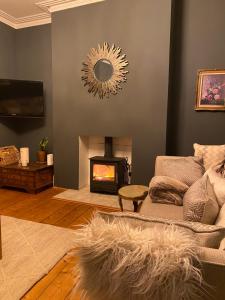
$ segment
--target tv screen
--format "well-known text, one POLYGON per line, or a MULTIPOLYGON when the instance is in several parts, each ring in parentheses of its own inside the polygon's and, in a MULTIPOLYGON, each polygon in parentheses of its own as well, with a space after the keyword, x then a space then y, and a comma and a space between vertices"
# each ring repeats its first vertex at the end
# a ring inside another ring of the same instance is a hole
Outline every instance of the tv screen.
POLYGON ((23 117, 44 117, 44 107, 43 86, 43 82, 37 81, 12 80, 5 79, 0 79, 0 116, 23 117))

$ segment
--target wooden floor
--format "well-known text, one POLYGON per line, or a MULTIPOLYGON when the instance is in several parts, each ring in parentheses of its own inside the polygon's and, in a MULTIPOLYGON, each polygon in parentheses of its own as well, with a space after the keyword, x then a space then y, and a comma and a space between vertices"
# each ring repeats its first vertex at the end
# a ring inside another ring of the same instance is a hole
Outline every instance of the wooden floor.
MULTIPOLYGON (((35 195, 29 194, 12 190, 0 189, 0 215, 9 216, 41 223, 51 224, 62 227, 75 229, 89 220, 94 212, 98 209, 106 211, 115 211, 115 209, 93 206, 76 202, 55 199, 53 196, 65 190, 61 188, 52 188, 35 195)), ((72 300, 79 300, 80 298, 79 294, 74 292, 75 279, 74 281, 73 269, 76 262, 76 258, 71 252, 58 262, 56 266, 23 297, 23 299, 28 300, 38 299, 43 300, 59 300, 63 299, 72 300)))

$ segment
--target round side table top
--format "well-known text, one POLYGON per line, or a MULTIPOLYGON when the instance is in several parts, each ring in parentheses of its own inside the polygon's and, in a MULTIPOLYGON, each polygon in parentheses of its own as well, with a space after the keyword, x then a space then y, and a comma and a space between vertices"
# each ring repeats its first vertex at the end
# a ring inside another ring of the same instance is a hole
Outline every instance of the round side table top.
POLYGON ((145 198, 147 196, 149 189, 147 186, 139 185, 127 185, 129 186, 125 186, 119 189, 118 194, 121 198, 128 200, 141 200, 145 198))

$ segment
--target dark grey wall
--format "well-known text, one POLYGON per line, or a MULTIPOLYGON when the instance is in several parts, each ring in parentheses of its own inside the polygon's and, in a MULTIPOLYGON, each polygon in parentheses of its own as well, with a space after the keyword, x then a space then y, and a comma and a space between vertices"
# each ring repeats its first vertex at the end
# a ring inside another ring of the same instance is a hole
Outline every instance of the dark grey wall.
POLYGON ((171 85, 169 104, 167 142, 167 153, 174 155, 189 155, 193 153, 192 145, 195 141, 204 144, 224 144, 225 112, 194 112, 195 96, 196 75, 198 69, 211 69, 216 68, 225 69, 225 44, 224 40, 225 32, 225 20, 224 16, 225 8, 225 0, 176 0, 176 12, 175 16, 172 60, 171 85))
POLYGON ((47 136, 49 137, 49 145, 48 150, 52 153, 52 73, 51 38, 51 25, 41 25, 43 26, 34 27, 18 30, 16 32, 16 44, 15 67, 15 76, 17 79, 32 80, 39 80, 44 82, 44 86, 46 110, 46 116, 42 119, 17 119, 17 125, 16 132, 18 136, 18 147, 27 146, 30 148, 30 155, 32 160, 35 160, 39 142, 42 137, 47 136))
MULTIPOLYGON (((2 23, 0 23, 0 78, 14 78, 15 70, 15 30, 2 23)), ((7 118, 0 118, 0 146, 3 146, 17 143, 17 136, 14 130, 15 127, 14 122, 9 122, 11 121, 7 118)))
POLYGON ((28 80, 40 80, 44 82, 46 110, 46 117, 43 119, 0 118, 0 146, 12 144, 16 145, 18 148, 22 146, 28 146, 30 149, 31 160, 35 160, 36 152, 38 149, 38 143, 43 136, 48 136, 50 141, 49 146, 49 152, 52 152, 52 79, 51 32, 51 26, 47 25, 23 29, 19 30, 15 30, 1 23, 0 24, 0 78, 12 78, 28 80))
POLYGON ((154 160, 156 155, 165 153, 167 108, 168 78, 170 35, 171 1, 157 0, 109 0, 105 2, 76 8, 53 14, 52 33, 53 65, 53 122, 55 165, 55 181, 56 185, 68 187, 78 187, 78 135, 84 135, 133 136, 133 182, 147 184, 153 172, 154 166, 154 160), (82 63, 91 47, 95 47, 105 41, 119 45, 127 55, 130 65, 128 79, 122 90, 117 96, 113 96, 108 100, 101 101, 89 94, 81 81, 81 73, 82 63))

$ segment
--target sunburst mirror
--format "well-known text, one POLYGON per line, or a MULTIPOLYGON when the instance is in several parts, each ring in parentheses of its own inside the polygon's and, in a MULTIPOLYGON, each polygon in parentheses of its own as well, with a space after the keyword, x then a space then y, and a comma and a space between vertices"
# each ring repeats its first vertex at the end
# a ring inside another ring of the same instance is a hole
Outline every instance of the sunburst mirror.
POLYGON ((102 99, 105 97, 109 97, 111 94, 116 95, 121 88, 122 90, 121 83, 127 82, 126 75, 128 72, 126 69, 128 62, 125 54, 121 54, 122 49, 113 45, 110 47, 108 43, 104 43, 102 46, 98 45, 97 49, 92 48, 87 56, 86 60, 83 64, 83 69, 84 75, 81 77, 84 82, 84 86, 88 86, 88 92, 94 94, 94 95, 98 94, 99 98, 102 99))

